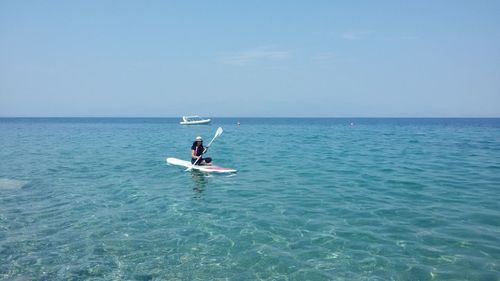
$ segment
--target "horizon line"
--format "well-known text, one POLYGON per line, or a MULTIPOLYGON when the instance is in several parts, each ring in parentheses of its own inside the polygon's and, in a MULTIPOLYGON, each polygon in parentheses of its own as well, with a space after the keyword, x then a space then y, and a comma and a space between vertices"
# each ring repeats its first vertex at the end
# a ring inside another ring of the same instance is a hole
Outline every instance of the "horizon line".
MULTIPOLYGON (((217 116, 213 117, 206 117, 211 119, 218 118, 243 118, 250 119, 254 118, 283 119, 289 118, 288 119, 296 118, 294 119, 347 119, 351 118, 356 119, 367 119, 371 118, 388 119, 500 119, 500 116, 217 116)), ((55 119, 60 118, 90 118, 98 118, 102 119, 107 118, 112 119, 123 118, 121 119, 146 118, 156 119, 167 118, 182 118, 178 116, 0 116, 0 118, 4 119, 13 118, 51 118, 55 119)))

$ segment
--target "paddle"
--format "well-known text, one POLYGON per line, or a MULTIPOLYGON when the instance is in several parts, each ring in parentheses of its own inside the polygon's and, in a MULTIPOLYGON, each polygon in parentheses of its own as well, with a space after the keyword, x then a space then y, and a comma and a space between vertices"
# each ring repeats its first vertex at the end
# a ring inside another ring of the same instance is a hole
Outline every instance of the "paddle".
MULTIPOLYGON (((205 149, 202 154, 207 150, 215 139, 222 134, 223 130, 222 127, 218 127, 218 128, 213 138, 209 143, 205 149)), ((189 167, 184 171, 189 171, 193 169, 193 168, 197 163, 200 158, 201 158, 201 154, 200 157, 193 163, 191 167, 189 167)))

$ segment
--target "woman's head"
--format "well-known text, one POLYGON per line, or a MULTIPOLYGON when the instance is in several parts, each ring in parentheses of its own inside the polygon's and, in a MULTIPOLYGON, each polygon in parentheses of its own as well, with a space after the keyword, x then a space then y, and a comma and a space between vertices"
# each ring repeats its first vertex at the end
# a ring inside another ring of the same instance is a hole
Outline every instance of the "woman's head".
POLYGON ((197 136, 194 141, 193 144, 194 145, 198 145, 196 146, 202 145, 203 141, 201 136, 197 136))

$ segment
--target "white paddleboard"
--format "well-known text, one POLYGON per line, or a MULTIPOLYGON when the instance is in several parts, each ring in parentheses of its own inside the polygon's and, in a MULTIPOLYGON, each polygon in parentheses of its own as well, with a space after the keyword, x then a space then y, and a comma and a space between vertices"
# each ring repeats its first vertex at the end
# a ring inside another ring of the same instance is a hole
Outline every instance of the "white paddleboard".
MULTIPOLYGON (((233 173, 238 171, 237 170, 213 165, 196 165, 192 168, 203 172, 229 173, 233 173)), ((190 161, 187 161, 175 158, 166 158, 166 162, 171 165, 181 166, 186 168, 190 168, 192 165, 190 161)))

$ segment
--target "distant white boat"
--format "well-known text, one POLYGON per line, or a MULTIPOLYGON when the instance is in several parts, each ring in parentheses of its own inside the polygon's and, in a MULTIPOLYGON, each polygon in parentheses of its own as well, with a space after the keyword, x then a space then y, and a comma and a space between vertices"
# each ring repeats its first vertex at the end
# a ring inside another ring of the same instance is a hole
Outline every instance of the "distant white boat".
POLYGON ((182 125, 196 125, 209 124, 211 121, 211 119, 206 119, 196 115, 192 116, 184 116, 182 117, 182 121, 179 123, 182 125))

